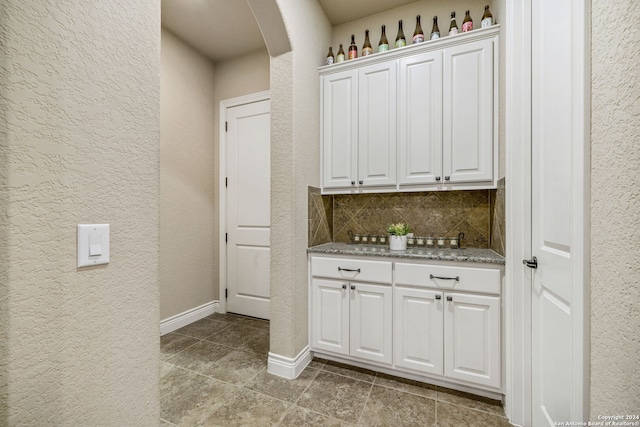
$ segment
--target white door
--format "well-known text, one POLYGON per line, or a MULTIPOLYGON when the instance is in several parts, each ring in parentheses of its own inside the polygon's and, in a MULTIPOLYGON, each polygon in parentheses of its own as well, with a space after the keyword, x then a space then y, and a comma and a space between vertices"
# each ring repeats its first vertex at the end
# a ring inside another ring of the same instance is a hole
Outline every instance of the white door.
POLYGON ((391 364, 392 360, 392 286, 361 284, 363 283, 350 283, 350 352, 351 356, 382 363, 391 364))
POLYGON ((311 300, 311 341, 313 349, 324 350, 345 355, 349 354, 349 282, 319 279, 313 278, 311 287, 312 291, 311 300))
POLYGON ((270 123, 270 100, 264 100, 234 107, 227 109, 226 163, 227 179, 227 311, 266 319, 270 319, 270 123))
POLYGON ((396 61, 392 61, 360 68, 358 76, 358 90, 359 94, 358 115, 358 186, 384 186, 396 184, 396 75, 396 61))
POLYGON ((445 376, 487 386, 499 388, 501 384, 500 330, 500 297, 492 296, 451 293, 445 293, 444 334, 444 352, 445 356, 444 371, 445 376))
POLYGON ((439 375, 443 375, 443 309, 442 292, 423 289, 396 287, 394 293, 394 362, 396 366, 427 373, 439 375))
POLYGON ((358 118, 357 113, 358 96, 357 87, 357 70, 349 70, 344 72, 328 75, 322 77, 322 147, 323 188, 355 188, 357 177, 357 123, 358 118))
POLYGON ((494 101, 494 71, 494 39, 487 39, 447 48, 444 54, 443 89, 443 177, 444 183, 491 181, 493 177, 494 101))
POLYGON ((538 269, 531 269, 533 280, 532 303, 532 426, 553 426, 557 422, 587 420, 584 412, 583 391, 585 386, 583 353, 585 322, 583 315, 583 250, 584 182, 583 149, 587 135, 585 129, 586 116, 584 62, 585 4, 580 1, 539 0, 532 2, 532 244, 531 255, 537 257, 538 269))
POLYGON ((400 185, 437 184, 441 176, 442 160, 442 52, 437 51, 423 54, 401 60, 399 65, 398 144, 398 180, 400 185))

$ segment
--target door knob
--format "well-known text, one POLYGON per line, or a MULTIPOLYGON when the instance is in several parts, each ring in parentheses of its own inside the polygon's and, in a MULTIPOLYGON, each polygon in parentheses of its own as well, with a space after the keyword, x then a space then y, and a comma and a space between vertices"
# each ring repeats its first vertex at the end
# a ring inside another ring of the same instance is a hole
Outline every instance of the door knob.
POLYGON ((535 269, 537 269, 538 266, 537 257, 533 256, 532 259, 528 260, 523 260, 523 265, 525 265, 530 268, 535 269))

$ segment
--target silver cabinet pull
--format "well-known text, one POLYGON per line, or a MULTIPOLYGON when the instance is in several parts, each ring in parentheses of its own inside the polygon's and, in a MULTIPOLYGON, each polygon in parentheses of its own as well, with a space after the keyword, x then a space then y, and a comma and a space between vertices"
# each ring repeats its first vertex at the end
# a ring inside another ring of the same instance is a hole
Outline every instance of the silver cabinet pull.
POLYGON ((355 185, 355 181, 351 181, 351 185, 355 185))
POLYGON ((525 265, 530 268, 535 269, 537 269, 538 266, 537 257, 533 256, 532 259, 528 260, 523 260, 523 265, 525 265))
POLYGON ((342 284, 342 288, 343 290, 347 288, 347 284, 342 284))
POLYGON ((435 178, 436 181, 440 181, 441 179, 441 177, 439 176, 435 178))
POLYGON ((359 184, 362 185, 363 185, 363 180, 359 180, 359 184))
POLYGON ((355 290, 356 286, 355 288, 355 285, 352 285, 350 286, 351 290, 355 290))
POLYGON ((435 298, 437 300, 441 300, 442 298, 442 296, 440 295, 436 295, 435 298))
POLYGON ((448 280, 452 280, 459 281, 459 276, 454 277, 450 277, 436 276, 432 274, 430 274, 430 279, 437 279, 448 280))
POLYGON ((450 176, 445 176, 445 181, 449 181, 450 180, 450 176))
POLYGON ((338 271, 355 272, 360 273, 361 271, 361 269, 360 268, 356 269, 350 269, 338 267, 338 271))
POLYGON ((453 301, 453 297, 451 296, 447 296, 446 299, 448 301, 453 301))

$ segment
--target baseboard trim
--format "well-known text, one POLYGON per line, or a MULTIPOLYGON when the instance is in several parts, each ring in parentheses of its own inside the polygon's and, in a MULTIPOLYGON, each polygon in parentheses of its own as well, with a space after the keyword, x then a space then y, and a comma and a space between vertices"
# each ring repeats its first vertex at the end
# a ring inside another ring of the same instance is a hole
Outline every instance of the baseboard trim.
POLYGON ((312 358, 309 346, 306 346, 298 355, 293 358, 290 358, 269 352, 268 361, 268 367, 267 371, 272 374, 288 379, 296 379, 300 374, 312 360, 312 358))
POLYGON ((219 301, 215 300, 210 302, 183 312, 160 321, 160 336, 164 335, 215 313, 220 304, 219 301))

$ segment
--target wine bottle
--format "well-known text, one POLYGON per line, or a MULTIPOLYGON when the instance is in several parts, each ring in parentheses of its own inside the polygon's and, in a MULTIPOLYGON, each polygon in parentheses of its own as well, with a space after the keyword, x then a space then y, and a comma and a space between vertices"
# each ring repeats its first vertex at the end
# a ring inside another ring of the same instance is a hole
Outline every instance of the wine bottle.
POLYGON ((351 37, 351 43, 348 49, 348 58, 349 60, 357 58, 357 47, 355 43, 354 36, 354 34, 352 34, 351 37))
POLYGON ((491 12, 489 9, 489 5, 486 5, 484 11, 481 22, 481 28, 488 27, 492 25, 493 25, 493 17, 491 12))
POLYGON ((416 15, 416 25, 415 30, 413 35, 412 44, 416 44, 421 43, 424 41, 424 34, 421 26, 420 19, 420 15, 416 15))
POLYGON ((451 11, 451 21, 449 31, 449 36, 454 35, 459 33, 459 30, 456 21, 456 14, 454 10, 452 13, 451 11))
POLYGON ((386 36, 386 26, 382 24, 381 36, 378 47, 378 52, 382 52, 390 50, 389 49, 389 44, 388 40, 386 36))
POLYGON ((372 54, 373 52, 369 37, 369 31, 367 28, 365 31, 365 39, 362 50, 362 56, 367 56, 372 54))
POLYGON ((403 30, 402 24, 402 20, 399 20, 399 27, 397 35, 395 42, 395 48, 397 48, 406 46, 406 39, 403 30))
POLYGON ((433 19, 433 23, 430 40, 436 40, 440 38, 440 33, 439 28, 437 22, 437 16, 434 16, 433 19))
POLYGON ((470 16, 470 12, 468 9, 465 13, 465 17, 463 21, 462 28, 462 33, 467 32, 473 30, 473 22, 470 16))
POLYGON ((334 55, 332 49, 332 48, 330 45, 329 50, 326 59, 326 65, 332 65, 334 62, 334 55))
POLYGON ((336 58, 336 63, 344 62, 345 60, 345 55, 342 43, 341 45, 340 43, 339 48, 336 58))

